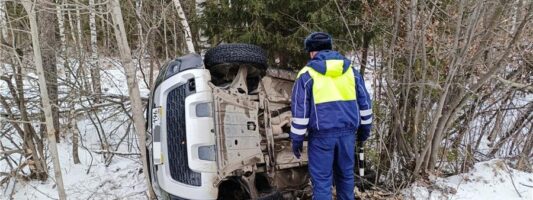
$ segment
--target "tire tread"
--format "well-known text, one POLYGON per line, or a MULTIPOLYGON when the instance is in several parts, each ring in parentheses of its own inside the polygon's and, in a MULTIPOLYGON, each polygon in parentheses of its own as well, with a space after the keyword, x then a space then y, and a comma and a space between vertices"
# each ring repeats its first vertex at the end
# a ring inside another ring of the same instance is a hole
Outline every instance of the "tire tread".
POLYGON ((262 70, 266 70, 267 66, 267 58, 265 50, 258 46, 250 44, 236 43, 231 43, 229 44, 222 44, 215 47, 207 51, 205 55, 204 62, 207 69, 220 64, 230 63, 235 64, 248 64, 252 65, 257 68, 262 70))

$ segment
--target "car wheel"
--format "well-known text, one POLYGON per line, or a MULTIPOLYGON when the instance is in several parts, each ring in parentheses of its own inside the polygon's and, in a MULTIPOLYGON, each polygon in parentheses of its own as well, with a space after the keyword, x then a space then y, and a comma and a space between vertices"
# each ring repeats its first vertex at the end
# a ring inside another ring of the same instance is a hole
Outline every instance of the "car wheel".
POLYGON ((249 91, 253 91, 258 85, 261 78, 265 73, 268 66, 266 52, 261 47, 250 44, 245 44, 236 43, 232 44, 222 44, 207 51, 204 60, 204 64, 211 74, 213 83, 218 86, 223 86, 232 82, 238 72, 240 66, 244 65, 248 66, 247 75, 247 86, 249 91))
POLYGON ((234 43, 228 44, 222 44, 208 50, 205 55, 204 59, 204 63, 207 69, 211 70, 214 66, 222 64, 248 64, 253 66, 258 69, 262 70, 266 70, 268 66, 267 61, 267 56, 265 50, 258 46, 250 44, 234 43))

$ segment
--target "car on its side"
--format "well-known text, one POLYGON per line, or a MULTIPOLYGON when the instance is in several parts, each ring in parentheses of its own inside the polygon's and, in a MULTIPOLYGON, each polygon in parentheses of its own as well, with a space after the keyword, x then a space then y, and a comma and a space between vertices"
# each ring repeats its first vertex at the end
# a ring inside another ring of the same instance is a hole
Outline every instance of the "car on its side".
POLYGON ((204 59, 198 54, 190 54, 174 59, 162 67, 150 96, 148 108, 148 139, 147 146, 151 181, 160 199, 294 199, 308 193, 310 189, 307 168, 307 142, 304 142, 304 151, 301 159, 295 158, 291 150, 289 135, 291 115, 290 102, 291 91, 296 74, 290 71, 268 68, 265 50, 250 44, 222 44, 207 51, 204 59))

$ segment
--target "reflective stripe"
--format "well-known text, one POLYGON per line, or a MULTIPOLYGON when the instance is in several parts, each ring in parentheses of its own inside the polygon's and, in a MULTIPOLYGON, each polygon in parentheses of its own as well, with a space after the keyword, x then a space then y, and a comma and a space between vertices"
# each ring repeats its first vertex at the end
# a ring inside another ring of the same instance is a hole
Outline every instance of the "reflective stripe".
POLYGON ((292 118, 294 123, 300 125, 307 125, 309 122, 309 118, 292 118))
POLYGON ((361 116, 367 116, 372 114, 372 110, 370 109, 366 110, 361 110, 360 113, 361 116))
MULTIPOLYGON (((296 90, 295 91, 295 95, 294 93, 295 97, 295 99, 294 97, 295 101, 295 105, 298 105, 298 87, 299 81, 297 81, 294 87, 296 90)), ((293 114, 295 114, 294 112, 293 114)))
POLYGON ((362 120, 361 123, 363 125, 371 124, 372 120, 372 118, 370 118, 366 120, 362 120))
POLYGON ((292 126, 291 127, 291 132, 298 135, 304 135, 306 133, 307 129, 298 129, 292 126))
MULTIPOLYGON (((304 85, 304 115, 303 115, 304 117, 307 116, 307 113, 306 113, 308 109, 307 106, 307 93, 309 93, 305 90, 307 90, 306 87, 307 83, 312 80, 311 78, 305 82, 304 85)), ((306 125, 308 123, 307 121, 306 125)))
POLYGON ((315 114, 316 124, 317 130, 321 130, 319 128, 319 124, 318 111, 316 107, 316 102, 314 105, 315 114))

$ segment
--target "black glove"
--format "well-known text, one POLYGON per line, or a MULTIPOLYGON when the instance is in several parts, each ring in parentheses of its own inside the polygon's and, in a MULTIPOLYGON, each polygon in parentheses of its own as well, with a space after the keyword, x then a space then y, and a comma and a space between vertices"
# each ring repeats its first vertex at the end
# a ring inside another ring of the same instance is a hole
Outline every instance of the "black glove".
POLYGON ((301 155, 301 153, 303 150, 303 141, 294 141, 293 139, 292 144, 292 149, 294 154, 297 159, 300 159, 301 155))
POLYGON ((292 146, 293 154, 294 154, 296 158, 300 159, 301 155, 301 153, 303 150, 303 145, 304 135, 299 135, 292 133, 290 133, 290 135, 292 146))
POLYGON ((356 139, 358 142, 362 142, 366 141, 369 137, 370 136, 369 131, 370 130, 364 130, 360 128, 357 131, 356 139))

